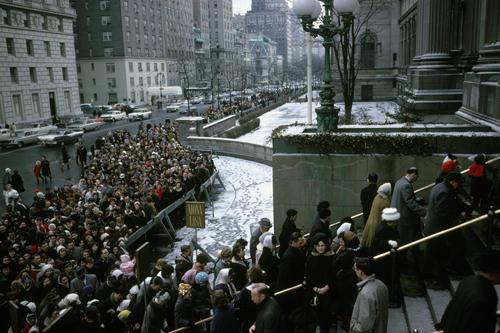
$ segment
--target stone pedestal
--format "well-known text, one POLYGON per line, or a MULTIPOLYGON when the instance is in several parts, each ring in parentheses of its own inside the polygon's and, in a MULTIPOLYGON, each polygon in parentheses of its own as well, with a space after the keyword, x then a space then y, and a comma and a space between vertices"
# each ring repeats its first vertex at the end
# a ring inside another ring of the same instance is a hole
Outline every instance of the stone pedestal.
POLYGON ((463 104, 460 111, 465 112, 492 123, 500 126, 500 23, 498 18, 500 17, 500 1, 496 0, 486 0, 481 3, 480 14, 480 46, 478 64, 472 68, 472 72, 469 72, 465 75, 463 104))
POLYGON ((178 126, 178 137, 179 141, 183 144, 187 144, 187 137, 192 135, 197 136, 203 136, 203 127, 205 119, 202 117, 181 117, 176 119, 178 126))
POLYGON ((412 95, 408 106, 419 114, 451 114, 459 108, 462 102, 462 81, 463 75, 457 64, 457 52, 450 52, 454 46, 451 32, 458 27, 452 26, 453 20, 449 10, 452 6, 453 0, 421 0, 418 2, 417 45, 416 56, 413 60, 413 65, 409 70, 409 88, 412 95))

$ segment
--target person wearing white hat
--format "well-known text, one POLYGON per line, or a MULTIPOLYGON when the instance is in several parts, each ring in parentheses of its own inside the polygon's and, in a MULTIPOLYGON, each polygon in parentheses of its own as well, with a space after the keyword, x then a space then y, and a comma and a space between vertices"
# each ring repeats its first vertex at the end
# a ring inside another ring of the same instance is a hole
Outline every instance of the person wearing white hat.
POLYGON ((376 230, 381 220, 382 215, 382 211, 386 208, 390 207, 390 203, 391 195, 392 188, 391 183, 385 183, 380 185, 377 191, 377 194, 374 199, 372 205, 369 216, 363 231, 362 243, 361 241, 362 246, 366 248, 370 248, 372 244, 373 238, 376 230))
MULTIPOLYGON (((398 244, 400 237, 398 231, 398 223, 400 219, 400 214, 396 208, 385 208, 382 212, 381 221, 375 232, 372 245, 370 249, 372 257, 373 256, 389 251, 393 252, 397 250, 398 244)), ((394 270, 394 277, 391 277, 393 260, 390 255, 385 258, 375 261, 374 269, 376 277, 379 279, 388 287, 391 297, 390 298, 390 307, 399 307, 401 303, 401 295, 398 294, 399 289, 398 285, 399 281, 399 271, 397 261, 393 262, 397 265, 394 270)))

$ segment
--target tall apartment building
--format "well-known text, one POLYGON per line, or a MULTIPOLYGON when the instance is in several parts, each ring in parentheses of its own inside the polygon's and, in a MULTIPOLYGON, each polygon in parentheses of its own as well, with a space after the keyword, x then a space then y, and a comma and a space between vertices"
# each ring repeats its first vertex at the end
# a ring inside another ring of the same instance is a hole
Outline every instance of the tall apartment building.
POLYGON ((246 13, 246 29, 247 33, 263 34, 277 43, 277 54, 283 57, 283 63, 286 68, 292 61, 292 13, 286 0, 252 0, 252 10, 246 13))
POLYGON ((232 0, 209 0, 210 26, 210 34, 211 56, 217 58, 220 64, 218 67, 222 69, 228 66, 231 66, 231 62, 234 57, 234 33, 232 21, 233 13, 232 0))
POLYGON ((208 71, 210 70, 210 36, 209 13, 209 0, 193 0, 193 20, 194 28, 193 26, 195 56, 196 80, 196 85, 206 85, 209 79, 208 71))
MULTIPOLYGON (((165 46, 168 71, 167 75, 168 79, 167 81, 169 85, 180 85, 185 86, 192 81, 195 76, 195 46, 193 32, 193 25, 194 27, 193 16, 194 12, 193 7, 193 2, 189 0, 160 0, 162 3, 162 7, 165 26, 164 35, 165 33, 165 46)), ((206 14, 199 14, 204 16, 202 19, 206 19, 206 14)))
POLYGON ((9 123, 31 123, 68 117, 81 113, 79 106, 72 20, 75 16, 75 11, 70 7, 68 0, 10 1, 0 0, 0 124, 9 123))
POLYGON ((77 37, 76 41, 77 51, 78 72, 81 102, 92 102, 96 104, 110 104, 120 102, 128 102, 138 104, 148 104, 154 102, 148 88, 166 84, 168 78, 165 58, 166 50, 164 4, 170 2, 166 0, 136 1, 130 0, 116 1, 102 0, 98 1, 80 0, 72 0, 72 4, 77 11, 76 29, 77 37))

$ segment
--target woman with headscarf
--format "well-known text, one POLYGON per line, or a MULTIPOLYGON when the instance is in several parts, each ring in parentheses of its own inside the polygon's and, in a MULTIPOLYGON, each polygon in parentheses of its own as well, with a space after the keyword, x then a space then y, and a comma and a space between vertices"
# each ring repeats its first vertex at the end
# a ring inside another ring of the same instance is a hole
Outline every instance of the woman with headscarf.
POLYGON ((220 271, 214 284, 214 290, 222 290, 227 296, 229 300, 233 300, 238 291, 237 291, 235 286, 232 281, 233 277, 232 278, 233 272, 228 268, 224 268, 220 270, 220 271))
POLYGON ((175 323, 176 328, 186 327, 190 327, 192 332, 197 332, 201 331, 195 325, 195 316, 193 307, 192 302, 191 285, 183 283, 180 283, 178 288, 179 296, 176 302, 174 311, 175 323))
POLYGON ((287 217, 282 227, 282 231, 279 237, 279 256, 281 259, 289 245, 290 241, 290 237, 292 233, 296 232, 300 232, 295 223, 298 213, 295 209, 288 209, 286 213, 287 217))
POLYGON ((262 248, 263 248, 261 256, 259 257, 258 264, 265 273, 266 277, 265 281, 271 288, 273 291, 277 281, 278 275, 278 271, 279 259, 275 256, 276 239, 274 235, 269 233, 270 234, 264 234, 262 240, 262 248))
POLYGON ((332 259, 332 255, 329 244, 329 236, 322 233, 316 233, 311 240, 313 248, 307 260, 306 267, 306 285, 309 295, 309 303, 315 308, 317 319, 316 324, 320 329, 320 333, 325 333, 329 332, 332 320, 331 311, 332 296, 331 292, 333 285, 332 276, 333 278, 332 259))
POLYGON ((386 208, 390 207, 391 201, 390 195, 391 197, 392 188, 391 183, 385 183, 380 185, 377 191, 377 194, 374 199, 372 205, 370 213, 366 225, 364 229, 362 238, 361 245, 366 248, 370 248, 373 242, 373 238, 381 219, 382 211, 386 208))

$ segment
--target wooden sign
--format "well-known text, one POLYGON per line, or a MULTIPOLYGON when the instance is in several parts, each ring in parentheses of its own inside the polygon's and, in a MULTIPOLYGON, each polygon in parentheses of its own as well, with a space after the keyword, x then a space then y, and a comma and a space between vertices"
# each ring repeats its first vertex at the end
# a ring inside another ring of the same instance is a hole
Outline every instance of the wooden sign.
POLYGON ((185 201, 186 213, 186 227, 191 228, 205 228, 205 202, 195 202, 185 201))

